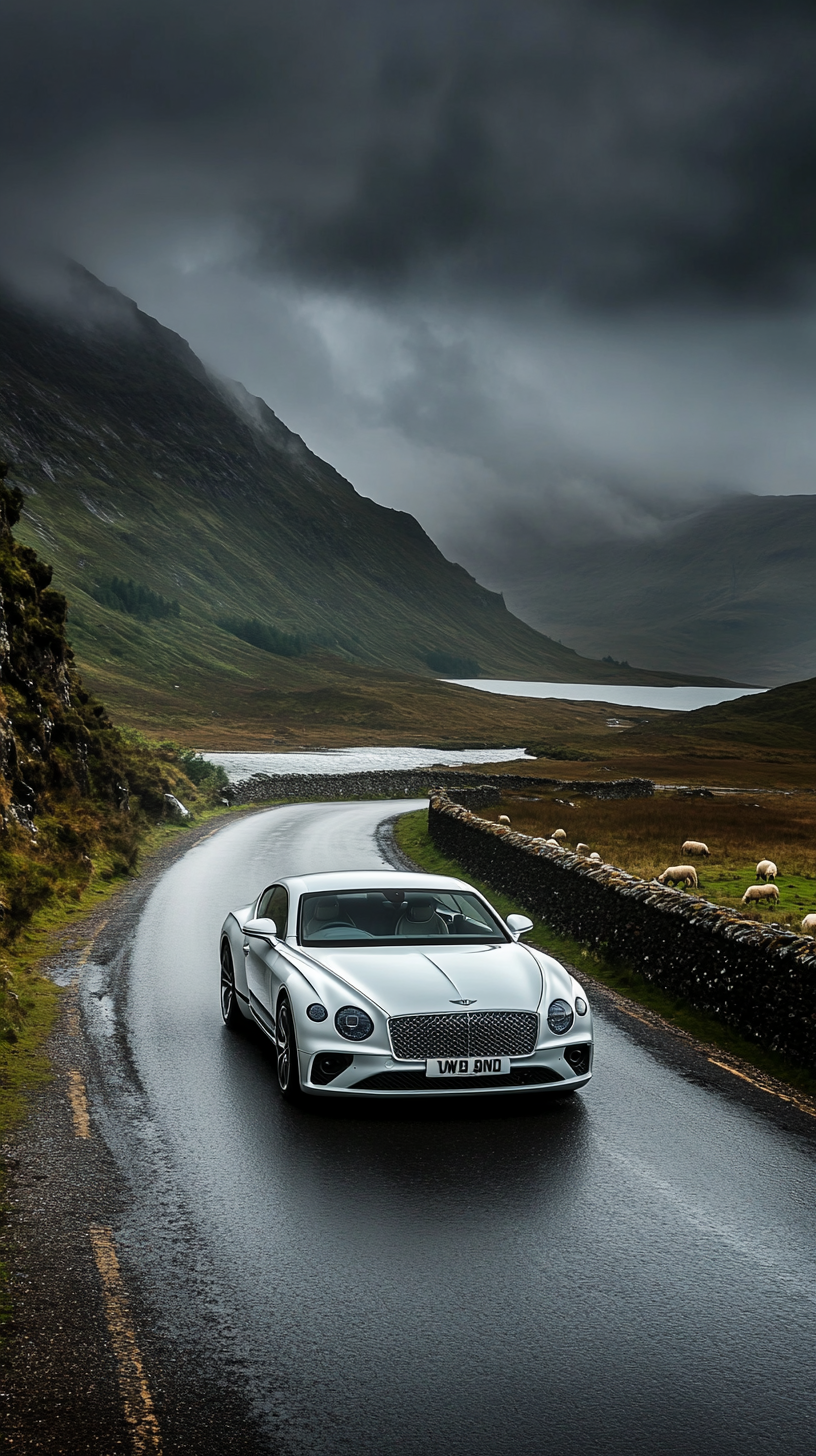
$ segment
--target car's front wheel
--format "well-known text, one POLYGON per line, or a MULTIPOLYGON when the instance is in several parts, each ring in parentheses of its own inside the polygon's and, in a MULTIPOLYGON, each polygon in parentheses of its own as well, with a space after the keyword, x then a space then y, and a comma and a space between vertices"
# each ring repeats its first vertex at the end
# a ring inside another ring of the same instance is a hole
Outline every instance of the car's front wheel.
POLYGON ((221 974, 220 997, 222 1018, 226 1026, 233 1032, 244 1028, 244 1018, 239 1007, 235 981, 234 967, 231 950, 226 938, 222 943, 220 956, 221 974))
POLYGON ((278 1003, 275 1040, 277 1057, 276 1064, 278 1085, 282 1096, 289 1102, 299 1101, 301 1092, 298 1065, 298 1057, 296 1037, 290 1002, 284 992, 278 1003))

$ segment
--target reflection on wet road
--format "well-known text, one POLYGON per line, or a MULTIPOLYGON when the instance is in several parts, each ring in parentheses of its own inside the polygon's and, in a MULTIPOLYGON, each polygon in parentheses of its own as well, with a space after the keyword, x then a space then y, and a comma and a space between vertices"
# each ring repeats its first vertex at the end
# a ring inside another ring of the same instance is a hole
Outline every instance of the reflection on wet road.
POLYGON ((181 1343, 196 1344, 266 1422, 269 1450, 342 1456, 364 1453, 560 1453, 805 1453, 813 1450, 816 1313, 812 1162, 805 1147, 749 1110, 685 1079, 600 1018, 596 1078, 573 1100, 455 1104, 420 1112, 414 1105, 290 1108, 276 1094, 271 1056, 259 1039, 227 1034, 218 1016, 217 934, 223 914, 283 873, 382 864, 373 834, 379 821, 407 804, 293 805, 236 822, 188 852, 161 880, 146 907, 132 952, 128 1006, 120 1005, 137 1077, 128 1115, 107 1112, 109 1141, 131 1169, 138 1194, 121 1242, 162 1308, 166 1330, 181 1343))

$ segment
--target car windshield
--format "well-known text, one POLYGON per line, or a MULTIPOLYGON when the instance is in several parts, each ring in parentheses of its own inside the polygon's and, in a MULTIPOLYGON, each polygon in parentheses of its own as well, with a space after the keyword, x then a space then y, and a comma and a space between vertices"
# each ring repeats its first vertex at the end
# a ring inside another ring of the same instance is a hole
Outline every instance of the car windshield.
POLYGON ((300 901, 300 942, 305 945, 343 945, 349 943, 414 943, 497 942, 506 941, 508 937, 495 916, 475 893, 466 891, 389 889, 307 893, 300 901))

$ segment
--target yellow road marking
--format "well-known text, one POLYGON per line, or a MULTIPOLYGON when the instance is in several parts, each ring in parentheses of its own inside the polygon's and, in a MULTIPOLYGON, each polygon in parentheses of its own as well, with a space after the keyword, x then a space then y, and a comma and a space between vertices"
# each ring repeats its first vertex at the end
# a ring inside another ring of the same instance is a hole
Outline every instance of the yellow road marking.
POLYGON ((86 1089, 81 1073, 74 1069, 68 1069, 68 1099, 71 1105, 76 1135, 83 1138, 91 1138, 91 1132, 86 1089))
POLYGON ((618 1009, 622 1010, 626 1014, 632 1018, 653 1029, 657 1029, 654 1021, 639 1014, 631 1010, 625 1005, 619 1005, 618 1009))
POLYGON ((105 920, 99 926, 85 948, 78 962, 78 966, 84 966, 87 962, 95 942, 108 922, 105 920))
POLYGON ((712 1057, 708 1057, 709 1062, 729 1072, 733 1075, 747 1082, 760 1090, 781 1100, 792 1104, 799 1110, 804 1112, 811 1116, 816 1117, 816 1111, 806 1103, 791 1095, 786 1094, 767 1086, 735 1068, 712 1057))
POLYGON ((162 1453, 160 1431, 134 1330, 127 1297, 110 1227, 93 1225, 89 1231, 95 1259, 102 1280, 107 1321, 118 1366, 119 1385, 124 1407, 125 1418, 132 1432, 134 1452, 139 1456, 143 1453, 162 1453))

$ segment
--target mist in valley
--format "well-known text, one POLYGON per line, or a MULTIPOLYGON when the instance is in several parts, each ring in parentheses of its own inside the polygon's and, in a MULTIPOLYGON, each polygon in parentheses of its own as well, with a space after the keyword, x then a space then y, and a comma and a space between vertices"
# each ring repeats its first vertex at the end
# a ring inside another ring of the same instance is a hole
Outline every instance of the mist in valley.
MULTIPOLYGON (((75 258, 180 334, 215 373, 240 381, 368 496, 416 515, 440 546, 545 631, 586 633, 577 618, 536 596, 528 584, 549 573, 561 599, 571 579, 614 566, 617 552, 664 545, 737 497, 811 495, 816 485, 814 227, 816 17, 794 0, 773 7, 611 3, 420 3, 407 9, 367 1, 231 5, 83 4, 70 10, 47 1, 10 7, 6 23, 2 271, 27 293, 62 309, 57 269, 31 260, 75 258)), ((610 632, 609 651, 624 651, 628 638, 610 632)), ((127 328, 126 312, 97 324, 127 328)))

